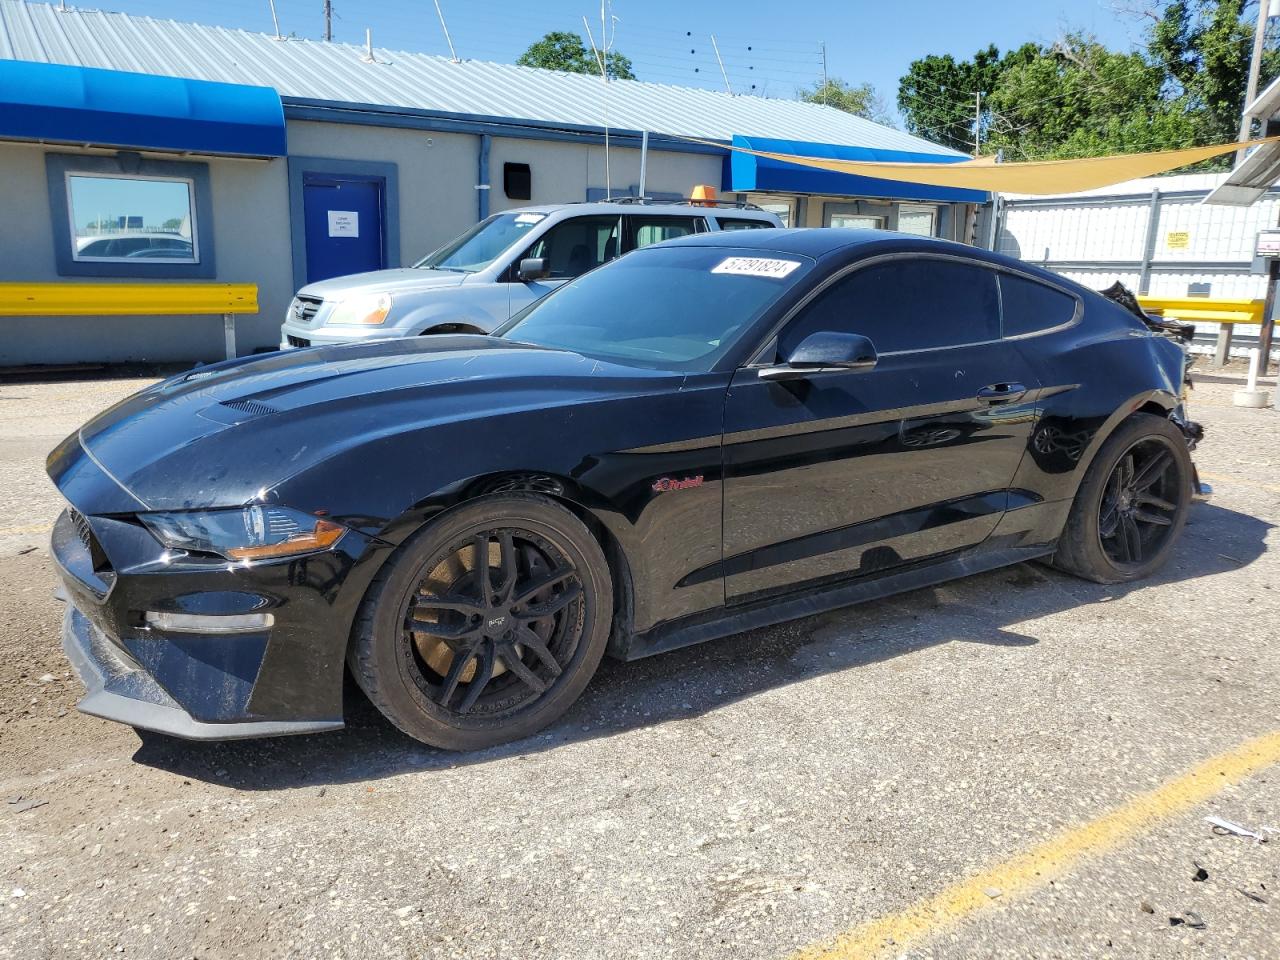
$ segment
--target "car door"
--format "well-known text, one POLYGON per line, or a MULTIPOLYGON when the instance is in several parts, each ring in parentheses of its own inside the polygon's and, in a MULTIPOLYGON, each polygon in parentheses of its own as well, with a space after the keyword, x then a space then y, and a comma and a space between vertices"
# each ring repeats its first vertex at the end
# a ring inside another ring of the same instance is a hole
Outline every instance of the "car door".
POLYGON ((724 569, 727 600, 738 602, 831 579, 868 574, 979 544, 992 532, 1006 508, 1007 491, 1030 439, 1037 383, 1015 346, 1001 341, 996 272, 958 257, 885 256, 847 269, 810 298, 783 327, 755 364, 736 371, 726 401, 724 449, 725 477, 724 569), (823 330, 869 336, 880 356, 873 370, 818 372, 803 380, 776 382, 759 378, 759 367, 786 355, 808 335, 823 330))
POLYGON ((510 291, 510 311, 512 315, 560 285, 617 256, 622 238, 622 218, 615 214, 572 217, 551 226, 514 260, 511 266, 513 280, 510 291), (534 281, 521 281, 516 274, 523 258, 544 258, 550 271, 547 277, 534 281))

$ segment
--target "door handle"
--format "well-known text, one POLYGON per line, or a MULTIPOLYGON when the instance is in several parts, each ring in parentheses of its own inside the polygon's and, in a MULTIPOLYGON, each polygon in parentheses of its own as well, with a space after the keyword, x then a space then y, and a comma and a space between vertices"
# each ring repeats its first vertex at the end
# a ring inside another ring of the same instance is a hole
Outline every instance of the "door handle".
POLYGON ((1012 382, 1005 382, 988 385, 979 390, 975 397, 980 401, 990 404, 1000 404, 1012 402, 1022 397, 1027 391, 1026 386, 1020 383, 1012 382))

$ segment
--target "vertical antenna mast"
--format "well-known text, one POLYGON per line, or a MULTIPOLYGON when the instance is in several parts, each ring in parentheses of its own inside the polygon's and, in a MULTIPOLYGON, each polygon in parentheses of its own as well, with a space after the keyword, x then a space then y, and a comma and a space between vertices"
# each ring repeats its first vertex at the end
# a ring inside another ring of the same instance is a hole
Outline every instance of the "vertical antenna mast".
POLYGON ((603 51, 596 45, 590 25, 584 14, 582 19, 600 70, 604 88, 602 103, 605 156, 606 200, 611 199, 611 181, 610 142, 608 116, 608 87, 607 58, 609 50, 605 35, 605 5, 608 0, 602 0, 601 5, 602 36, 601 43, 605 45, 603 51))
POLYGON ((440 4, 440 0, 434 0, 435 7, 442 30, 449 48, 452 62, 456 63, 460 62, 457 56, 440 4))
POLYGON ((822 63, 822 83, 823 105, 827 105, 827 101, 829 85, 827 67, 827 53, 825 40, 820 42, 822 63))
POLYGON ((332 41, 332 5, 331 0, 324 0, 323 6, 324 26, 324 39, 327 43, 332 41))
POLYGON ((718 46, 715 36, 711 34, 710 38, 713 45, 713 49, 720 68, 727 92, 732 96, 733 93, 718 46))
POLYGON ((280 30, 278 18, 275 4, 275 0, 269 0, 269 3, 275 31, 275 40, 281 40, 280 30))

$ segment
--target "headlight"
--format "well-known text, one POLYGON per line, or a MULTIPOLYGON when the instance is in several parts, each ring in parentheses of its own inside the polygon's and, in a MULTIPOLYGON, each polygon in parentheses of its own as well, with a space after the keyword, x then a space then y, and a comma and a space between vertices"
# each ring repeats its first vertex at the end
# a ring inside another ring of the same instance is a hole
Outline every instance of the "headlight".
POLYGON ((291 556, 328 548, 337 542, 347 530, 342 525, 302 512, 276 506, 252 506, 243 509, 139 514, 141 520, 163 545, 176 550, 216 554, 232 560, 250 560, 291 556))
POLYGON ((392 305, 391 294, 381 293, 376 295, 360 296, 340 302, 325 322, 329 325, 378 325, 383 323, 388 315, 392 305))

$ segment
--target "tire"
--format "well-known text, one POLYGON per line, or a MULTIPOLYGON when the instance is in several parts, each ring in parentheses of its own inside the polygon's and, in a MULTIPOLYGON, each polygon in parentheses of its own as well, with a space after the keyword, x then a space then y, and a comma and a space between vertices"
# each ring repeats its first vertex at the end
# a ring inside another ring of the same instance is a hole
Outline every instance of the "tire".
POLYGON ((577 700, 598 666, 608 641, 613 613, 612 580, 601 546, 579 519, 547 498, 527 493, 506 493, 469 502, 431 521, 400 547, 373 581, 358 613, 347 661, 354 679, 375 707, 404 733, 427 744, 449 750, 475 750, 530 736, 555 721, 577 700))
POLYGON ((1082 481, 1052 560, 1054 567, 1098 583, 1120 583, 1144 579, 1159 570, 1167 561, 1185 525, 1192 498, 1193 465, 1182 433, 1167 418, 1140 412, 1122 422, 1100 448, 1082 481), (1154 481, 1144 471, 1156 473, 1154 481))

